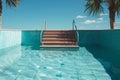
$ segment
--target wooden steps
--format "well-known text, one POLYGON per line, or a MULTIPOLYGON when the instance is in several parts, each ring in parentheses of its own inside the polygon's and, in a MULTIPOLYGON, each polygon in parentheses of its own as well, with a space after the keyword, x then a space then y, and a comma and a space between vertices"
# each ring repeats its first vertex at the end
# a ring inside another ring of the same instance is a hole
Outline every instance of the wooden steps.
POLYGON ((64 38, 43 38, 43 41, 67 41, 65 40, 70 41, 76 41, 76 39, 72 39, 64 38))
POLYGON ((51 47, 49 46, 55 46, 53 47, 57 46, 61 46, 59 47, 63 46, 67 46, 65 47, 70 46, 74 47, 78 46, 77 43, 77 41, 75 37, 75 31, 71 30, 45 30, 44 33, 42 41, 42 46, 48 47, 47 46, 51 47))

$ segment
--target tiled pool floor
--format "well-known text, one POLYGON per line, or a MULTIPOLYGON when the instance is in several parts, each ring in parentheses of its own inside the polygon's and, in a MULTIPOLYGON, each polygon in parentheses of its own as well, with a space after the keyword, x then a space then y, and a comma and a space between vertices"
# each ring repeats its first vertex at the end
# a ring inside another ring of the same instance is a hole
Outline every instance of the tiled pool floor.
POLYGON ((43 49, 35 48, 28 46, 18 46, 6 50, 6 49, 1 50, 0 53, 0 80, 39 80, 111 80, 110 76, 107 74, 104 68, 99 61, 95 59, 91 53, 86 50, 86 48, 82 47, 81 47, 77 50, 70 50, 72 49, 66 50, 64 49, 58 50, 54 48, 49 50, 50 49, 43 49))

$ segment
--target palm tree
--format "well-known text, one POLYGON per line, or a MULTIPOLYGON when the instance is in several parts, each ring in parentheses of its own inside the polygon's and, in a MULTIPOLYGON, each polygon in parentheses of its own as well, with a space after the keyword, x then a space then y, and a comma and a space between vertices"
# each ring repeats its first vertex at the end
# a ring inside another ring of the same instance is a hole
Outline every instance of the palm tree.
POLYGON ((104 12, 103 8, 104 6, 102 5, 106 5, 108 7, 110 22, 110 27, 111 29, 115 29, 114 22, 115 24, 115 15, 117 14, 119 17, 120 13, 120 0, 87 0, 86 6, 86 10, 84 11, 88 11, 90 15, 97 15, 104 12))
MULTIPOLYGON (((20 1, 21 0, 6 0, 6 2, 7 6, 12 7, 17 7, 17 6, 20 1)), ((1 19, 2 13, 2 0, 0 0, 0 19, 1 19)), ((0 22, 0 28, 2 23, 3 22, 0 22)), ((0 21, 1 21, 1 20, 0 20, 0 21)))

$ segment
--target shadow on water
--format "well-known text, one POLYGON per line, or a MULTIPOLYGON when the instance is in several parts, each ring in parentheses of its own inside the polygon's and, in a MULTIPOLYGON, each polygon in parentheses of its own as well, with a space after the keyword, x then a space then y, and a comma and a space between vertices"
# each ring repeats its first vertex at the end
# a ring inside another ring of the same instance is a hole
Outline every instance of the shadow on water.
POLYGON ((92 47, 91 46, 87 46, 86 48, 89 52, 93 54, 93 55, 103 66, 108 74, 111 76, 112 80, 120 80, 120 61, 119 63, 120 59, 120 51, 115 51, 117 52, 114 51, 105 49, 100 46, 96 46, 92 47))
POLYGON ((31 46, 31 50, 40 50, 40 46, 31 46))

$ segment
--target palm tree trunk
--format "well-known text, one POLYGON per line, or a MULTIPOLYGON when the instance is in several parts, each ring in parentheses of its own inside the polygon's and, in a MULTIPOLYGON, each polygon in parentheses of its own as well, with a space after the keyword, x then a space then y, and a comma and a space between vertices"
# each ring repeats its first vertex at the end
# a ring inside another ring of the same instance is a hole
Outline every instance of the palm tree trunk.
POLYGON ((0 0, 0 17, 2 13, 2 0, 0 0))
POLYGON ((110 27, 111 29, 115 29, 115 12, 111 10, 110 11, 109 15, 110 19, 110 27))
POLYGON ((2 0, 0 0, 0 30, 2 27, 2 0))
POLYGON ((115 29, 115 14, 116 10, 115 12, 116 9, 114 0, 111 0, 111 5, 110 3, 109 11, 110 23, 110 27, 111 29, 115 29))

